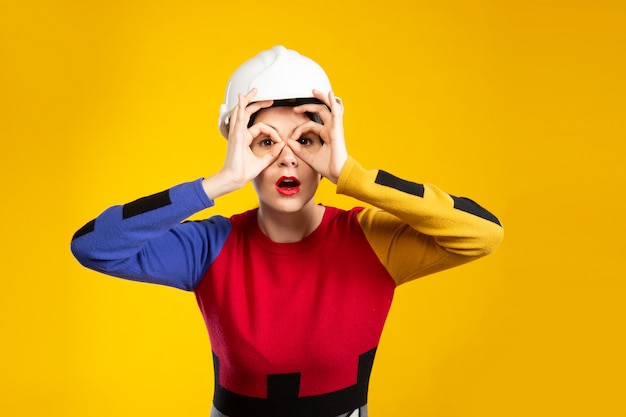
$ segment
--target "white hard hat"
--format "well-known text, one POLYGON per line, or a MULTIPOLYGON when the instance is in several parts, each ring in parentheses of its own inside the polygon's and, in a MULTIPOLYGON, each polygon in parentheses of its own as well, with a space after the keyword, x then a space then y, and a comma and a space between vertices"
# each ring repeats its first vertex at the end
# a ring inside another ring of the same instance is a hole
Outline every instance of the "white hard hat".
POLYGON ((332 87, 325 72, 317 63, 293 50, 289 50, 282 46, 276 46, 271 49, 262 52, 242 64, 234 73, 230 79, 225 93, 225 103, 221 105, 218 126, 223 137, 228 138, 228 127, 230 114, 237 104, 239 93, 246 94, 253 88, 257 88, 257 93, 253 101, 305 98, 313 97, 312 90, 316 89, 328 94, 332 87))

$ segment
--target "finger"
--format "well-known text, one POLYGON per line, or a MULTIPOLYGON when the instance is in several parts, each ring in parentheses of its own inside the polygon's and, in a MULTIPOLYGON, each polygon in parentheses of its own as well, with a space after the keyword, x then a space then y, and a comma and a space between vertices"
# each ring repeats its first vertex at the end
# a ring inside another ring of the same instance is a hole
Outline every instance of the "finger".
POLYGON ((329 108, 329 107, 324 104, 309 103, 307 104, 303 104, 296 106, 293 108, 295 112, 300 113, 308 112, 315 113, 320 113, 325 112, 329 113, 331 112, 329 108))
POLYGON ((335 97, 334 93, 331 89, 328 94, 328 96, 330 104, 331 112, 332 112, 337 115, 342 115, 343 113, 343 107, 339 100, 335 97))
POLYGON ((264 108, 268 108, 269 107, 273 104, 273 100, 262 100, 264 101, 259 101, 251 103, 246 106, 246 112, 247 112, 249 116, 264 108))
POLYGON ((341 115, 343 112, 343 107, 339 100, 335 96, 333 91, 331 90, 326 94, 318 90, 314 89, 313 92, 314 97, 321 101, 325 103, 333 114, 337 115, 341 115))
POLYGON ((256 87, 254 87, 243 97, 246 110, 248 114, 252 114, 261 109, 269 107, 273 104, 273 100, 263 100, 252 102, 257 93, 256 87))
POLYGON ((240 93, 238 95, 238 101, 237 105, 234 110, 235 112, 236 110, 236 116, 234 113, 233 118, 236 123, 244 121, 245 117, 245 107, 246 109, 248 103, 246 98, 247 97, 240 93))
POLYGON ((330 100, 329 94, 326 94, 320 90, 314 89, 312 91, 314 97, 321 101, 330 108, 332 106, 332 102, 330 100))
POLYGON ((322 104, 306 104, 300 106, 294 107, 294 111, 299 114, 310 113, 317 114, 321 119, 323 124, 328 125, 332 119, 332 114, 329 108, 322 104))
POLYGON ((244 97, 247 101, 249 104, 256 95, 258 91, 256 87, 254 87, 246 93, 244 97))
POLYGON ((237 121, 244 121, 247 123, 249 117, 253 112, 245 111, 250 107, 256 108, 255 111, 261 108, 260 106, 267 104, 266 102, 261 102, 251 103, 252 99, 256 96, 257 89, 254 88, 244 95, 240 93, 238 95, 238 102, 236 107, 237 111, 237 121), (255 103, 261 103, 260 105, 255 103))
POLYGON ((277 143, 282 142, 282 139, 276 130, 272 127, 263 123, 257 123, 249 128, 249 132, 252 138, 256 138, 262 135, 268 136, 272 139, 277 143))
POLYGON ((321 138, 321 134, 325 126, 313 121, 309 121, 296 127, 292 133, 291 139, 298 139, 303 135, 307 133, 312 133, 316 135, 321 138))
POLYGON ((261 100, 254 102, 252 102, 258 91, 256 87, 253 87, 243 98, 244 102, 244 107, 251 110, 250 112, 251 114, 263 108, 270 107, 274 100, 261 100))
POLYGON ((238 111, 238 106, 235 106, 228 117, 227 121, 228 123, 229 136, 230 138, 232 132, 233 132, 238 111))
POLYGON ((297 156, 310 166, 312 166, 315 156, 301 146, 297 141, 293 139, 289 139, 286 143, 294 152, 297 156))
POLYGON ((247 127, 245 120, 245 98, 242 94, 238 94, 238 103, 233 109, 229 118, 229 132, 228 137, 229 141, 238 137, 242 137, 241 133, 243 128, 247 127))
POLYGON ((258 158, 261 164, 261 171, 267 167, 273 163, 279 156, 283 149, 286 145, 286 142, 279 142, 274 145, 269 151, 258 158))
POLYGON ((229 132, 232 132, 233 125, 237 126, 241 129, 247 128, 251 115, 263 108, 266 108, 272 105, 273 101, 271 100, 267 100, 251 103, 250 100, 253 99, 256 94, 256 88, 254 88, 245 95, 238 93, 238 102, 232 112, 230 118, 231 122, 229 128, 229 132))
POLYGON ((241 130, 242 116, 243 111, 241 103, 242 99, 243 101, 243 97, 240 93, 237 98, 237 105, 233 109, 229 117, 228 130, 228 138, 230 139, 237 130, 241 130))
POLYGON ((270 163, 276 159, 279 156, 283 149, 287 144, 286 142, 278 142, 271 148, 269 153, 265 155, 270 155, 270 163))

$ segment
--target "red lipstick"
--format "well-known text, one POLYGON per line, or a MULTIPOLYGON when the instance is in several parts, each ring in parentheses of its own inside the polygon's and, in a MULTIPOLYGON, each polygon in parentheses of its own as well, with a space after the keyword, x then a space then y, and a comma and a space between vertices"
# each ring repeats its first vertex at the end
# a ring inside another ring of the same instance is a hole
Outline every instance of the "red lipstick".
POLYGON ((296 194, 299 190, 300 184, 299 180, 295 177, 288 177, 284 176, 279 178, 277 182, 275 183, 275 187, 279 194, 286 196, 292 196, 296 194))

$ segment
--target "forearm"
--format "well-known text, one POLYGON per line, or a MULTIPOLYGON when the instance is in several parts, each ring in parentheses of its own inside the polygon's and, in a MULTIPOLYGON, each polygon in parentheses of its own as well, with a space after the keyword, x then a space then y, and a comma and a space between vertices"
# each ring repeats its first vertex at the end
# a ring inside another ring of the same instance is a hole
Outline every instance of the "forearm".
POLYGON ((502 240, 503 231, 499 221, 495 216, 471 200, 452 196, 432 185, 405 181, 383 171, 375 170, 366 170, 353 159, 349 159, 345 165, 338 182, 337 192, 354 197, 394 215, 420 233, 434 237, 438 245, 451 252, 471 257, 482 256, 495 250, 502 240))

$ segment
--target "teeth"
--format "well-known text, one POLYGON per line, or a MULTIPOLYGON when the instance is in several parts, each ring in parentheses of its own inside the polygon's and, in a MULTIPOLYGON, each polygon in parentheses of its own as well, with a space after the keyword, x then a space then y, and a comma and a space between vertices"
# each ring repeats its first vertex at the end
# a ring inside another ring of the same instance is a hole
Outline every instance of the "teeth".
POLYGON ((280 180, 279 186, 282 187, 288 188, 290 187, 294 187, 298 185, 298 182, 292 179, 285 179, 281 181, 280 180))

